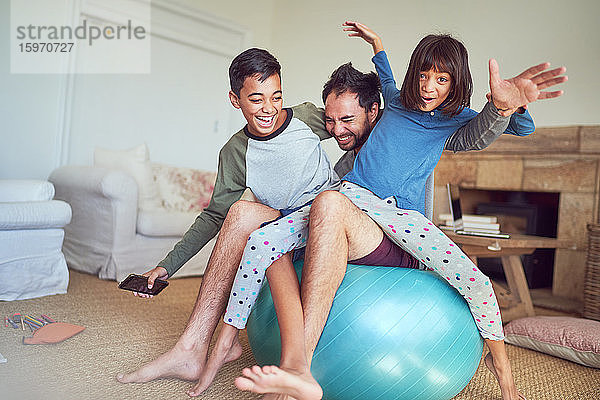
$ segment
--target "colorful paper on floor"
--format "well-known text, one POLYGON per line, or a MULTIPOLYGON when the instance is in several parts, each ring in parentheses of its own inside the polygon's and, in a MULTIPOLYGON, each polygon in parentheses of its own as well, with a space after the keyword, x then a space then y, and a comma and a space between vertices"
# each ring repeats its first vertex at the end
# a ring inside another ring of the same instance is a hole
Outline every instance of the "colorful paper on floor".
POLYGON ((59 343, 83 331, 86 327, 60 322, 54 322, 46 325, 34 331, 33 336, 29 338, 23 338, 23 343, 32 345, 35 344, 44 344, 59 343))

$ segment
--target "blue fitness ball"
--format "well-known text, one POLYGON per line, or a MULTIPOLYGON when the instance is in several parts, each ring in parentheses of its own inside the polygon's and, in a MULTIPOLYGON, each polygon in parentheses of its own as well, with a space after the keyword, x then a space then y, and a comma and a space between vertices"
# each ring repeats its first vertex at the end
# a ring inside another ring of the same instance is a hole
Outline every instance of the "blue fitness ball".
MULTIPOLYGON (((469 382, 479 365, 483 348, 483 342, 466 302, 457 291, 432 272, 413 269, 349 265, 344 279, 336 294, 328 320, 314 354, 311 371, 322 387, 326 400, 450 399, 461 391, 469 382)), ((278 365, 281 353, 279 328, 269 287, 267 282, 261 290, 247 324, 249 342, 256 360, 261 365, 278 365)), ((303 262, 293 264, 300 277, 303 262)))

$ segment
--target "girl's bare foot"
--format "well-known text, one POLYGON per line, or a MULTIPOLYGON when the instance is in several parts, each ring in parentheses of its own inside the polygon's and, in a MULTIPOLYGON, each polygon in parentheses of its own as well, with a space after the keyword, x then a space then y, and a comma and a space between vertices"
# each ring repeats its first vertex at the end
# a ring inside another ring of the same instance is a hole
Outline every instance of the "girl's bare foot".
POLYGON ((486 366, 494 375, 499 383, 503 400, 526 400, 525 396, 519 392, 514 382, 509 361, 507 359, 503 362, 498 362, 493 357, 491 353, 488 353, 484 360, 486 366))
POLYGON ((161 378, 172 377, 187 380, 197 380, 204 366, 206 352, 187 349, 178 342, 173 348, 139 369, 130 373, 119 373, 115 378, 122 383, 142 383, 161 378))
POLYGON ((202 371, 195 386, 186 393, 191 397, 198 396, 208 388, 212 383, 217 373, 224 364, 238 359, 241 355, 243 350, 238 338, 238 330, 230 325, 225 324, 203 370, 202 371))
POLYGON ((276 393, 289 395, 299 400, 317 400, 321 399, 323 394, 320 386, 309 372, 303 373, 289 369, 285 370, 275 366, 254 366, 251 368, 245 368, 242 372, 243 376, 236 378, 235 383, 240 390, 251 391, 257 393, 276 393))

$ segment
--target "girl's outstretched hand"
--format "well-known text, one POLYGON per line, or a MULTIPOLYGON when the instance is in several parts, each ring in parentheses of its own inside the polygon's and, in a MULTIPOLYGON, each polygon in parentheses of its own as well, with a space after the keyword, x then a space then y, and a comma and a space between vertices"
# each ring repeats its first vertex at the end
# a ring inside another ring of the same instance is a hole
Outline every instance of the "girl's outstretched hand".
POLYGON ((529 68, 515 77, 504 81, 500 76, 498 62, 494 59, 490 59, 489 64, 490 86, 492 100, 502 116, 506 116, 510 115, 520 107, 526 108, 526 105, 539 99, 555 98, 563 94, 563 90, 555 91, 541 91, 544 89, 567 81, 567 76, 558 76, 566 73, 566 67, 561 67, 546 71, 550 65, 549 63, 543 63, 529 68))
POLYGON ((349 32, 348 35, 350 37, 358 37, 362 38, 367 42, 372 45, 375 55, 379 52, 384 50, 381 41, 380 37, 373 31, 365 25, 358 22, 350 21, 345 21, 342 25, 344 31, 349 32))

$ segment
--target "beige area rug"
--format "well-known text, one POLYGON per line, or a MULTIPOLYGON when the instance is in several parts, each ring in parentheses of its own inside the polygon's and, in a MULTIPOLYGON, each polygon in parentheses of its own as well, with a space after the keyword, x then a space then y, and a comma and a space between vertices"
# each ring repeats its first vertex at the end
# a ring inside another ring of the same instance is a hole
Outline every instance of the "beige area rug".
MULTIPOLYGON (((14 302, 0 302, 0 317, 17 312, 34 315, 47 314, 59 321, 77 324, 87 327, 84 332, 60 344, 28 346, 22 344, 22 337, 31 333, 0 326, 0 352, 9 362, 0 364, 0 399, 187 399, 186 391, 192 383, 173 379, 164 379, 144 384, 121 385, 114 378, 117 373, 137 368, 170 348, 181 334, 190 312, 202 278, 173 279, 167 290, 152 300, 139 299, 117 288, 116 282, 103 281, 93 276, 72 271, 68 294, 14 302)), ((600 399, 600 370, 585 367, 553 357, 508 345, 508 349, 518 385, 530 400, 581 399, 600 399)), ((254 399, 259 397, 236 390, 233 380, 244 367, 253 365, 254 361, 244 333, 242 340, 245 351, 240 359, 224 367, 211 387, 200 399, 254 399)), ((481 364, 472 381, 455 399, 500 399, 500 392, 492 376, 481 364)))

